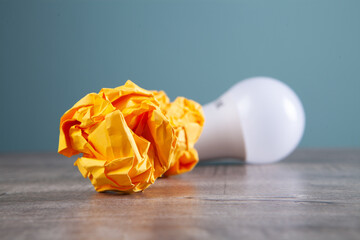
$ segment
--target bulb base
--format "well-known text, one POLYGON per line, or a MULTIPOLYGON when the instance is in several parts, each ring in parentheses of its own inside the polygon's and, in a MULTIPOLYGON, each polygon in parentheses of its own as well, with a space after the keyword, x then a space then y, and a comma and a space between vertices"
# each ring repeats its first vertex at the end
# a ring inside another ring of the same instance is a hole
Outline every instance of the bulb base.
POLYGON ((243 137, 243 133, 241 127, 240 118, 236 109, 236 103, 231 99, 227 99, 228 95, 224 95, 218 99, 203 106, 205 118, 205 122, 202 134, 201 135, 195 146, 198 152, 200 160, 213 159, 215 158, 226 157, 236 158, 246 160, 245 147, 243 137))

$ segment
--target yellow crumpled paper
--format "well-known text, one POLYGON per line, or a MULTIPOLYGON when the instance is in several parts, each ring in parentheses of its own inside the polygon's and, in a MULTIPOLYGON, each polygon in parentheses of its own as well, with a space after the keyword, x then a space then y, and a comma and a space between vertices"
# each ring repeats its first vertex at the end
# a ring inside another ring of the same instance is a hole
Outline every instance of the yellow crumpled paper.
POLYGON ((201 133, 204 122, 204 115, 200 104, 179 96, 174 102, 170 102, 164 91, 149 91, 141 88, 129 80, 124 85, 113 89, 105 88, 98 93, 90 93, 80 100, 62 116, 60 123, 60 132, 58 152, 68 157, 82 153, 83 155, 75 163, 84 178, 88 177, 98 192, 111 190, 125 192, 137 192, 142 191, 153 183, 159 177, 180 174, 191 170, 198 163, 198 155, 194 145, 201 133))

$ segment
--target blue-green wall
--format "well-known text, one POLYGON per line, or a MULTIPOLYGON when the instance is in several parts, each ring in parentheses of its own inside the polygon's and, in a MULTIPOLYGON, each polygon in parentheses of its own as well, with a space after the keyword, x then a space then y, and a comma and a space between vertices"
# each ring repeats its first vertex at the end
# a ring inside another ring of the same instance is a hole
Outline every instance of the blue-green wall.
POLYGON ((0 115, 0 151, 57 150, 59 120, 62 114, 88 92, 97 92, 103 87, 115 87, 130 79, 146 89, 164 89, 172 99, 178 95, 186 96, 203 104, 215 98, 237 81, 252 76, 263 75, 275 77, 285 82, 295 90, 303 101, 307 117, 306 133, 300 146, 305 147, 360 147, 360 133, 360 1, 338 0, 272 0, 208 1, 202 0, 180 1, 102 1, 18 0, 0 1, 0 115))

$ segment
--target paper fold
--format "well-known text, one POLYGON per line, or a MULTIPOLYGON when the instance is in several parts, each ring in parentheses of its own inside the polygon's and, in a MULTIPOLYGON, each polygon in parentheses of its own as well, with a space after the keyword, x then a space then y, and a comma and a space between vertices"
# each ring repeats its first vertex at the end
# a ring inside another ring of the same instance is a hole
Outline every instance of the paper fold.
POLYGON ((153 183, 159 177, 180 174, 191 170, 199 160, 194 145, 201 133, 204 122, 204 116, 200 104, 179 96, 172 104, 163 91, 149 91, 141 88, 129 80, 124 85, 113 89, 105 88, 98 93, 90 93, 79 101, 63 115, 60 122, 59 153, 69 157, 80 153, 83 155, 75 163, 82 175, 89 178, 98 192, 111 190, 126 192, 135 192, 142 191, 153 183))

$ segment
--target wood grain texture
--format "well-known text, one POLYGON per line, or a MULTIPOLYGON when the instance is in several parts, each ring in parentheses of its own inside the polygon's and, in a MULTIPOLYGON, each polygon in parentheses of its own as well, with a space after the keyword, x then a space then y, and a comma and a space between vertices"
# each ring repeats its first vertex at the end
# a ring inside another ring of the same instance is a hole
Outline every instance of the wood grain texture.
POLYGON ((245 165, 233 163, 225 160, 220 163, 207 162, 199 165, 192 172, 173 177, 160 179, 143 193, 128 195, 95 192, 88 179, 83 179, 77 169, 73 165, 74 159, 68 159, 56 154, 0 154, 0 239, 175 239, 347 239, 360 239, 360 149, 354 150, 299 150, 287 159, 277 164, 265 165, 245 165))

